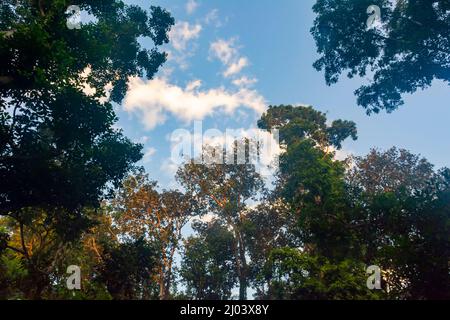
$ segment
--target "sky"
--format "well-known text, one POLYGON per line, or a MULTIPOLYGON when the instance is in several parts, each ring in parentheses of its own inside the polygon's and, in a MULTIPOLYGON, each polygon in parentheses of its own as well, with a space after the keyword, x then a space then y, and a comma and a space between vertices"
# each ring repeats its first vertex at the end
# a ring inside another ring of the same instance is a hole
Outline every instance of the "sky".
MULTIPOLYGON (((162 188, 175 188, 174 175, 177 166, 170 160, 174 144, 171 138, 174 131, 184 129, 194 133, 194 121, 201 121, 203 130, 214 128, 224 132, 228 129, 239 129, 245 131, 255 127, 257 120, 269 105, 289 104, 296 105, 311 105, 318 110, 327 113, 329 120, 342 119, 355 121, 358 128, 358 140, 345 142, 341 154, 365 155, 373 146, 383 150, 396 146, 424 156, 438 168, 450 165, 450 87, 442 82, 434 81, 431 87, 404 97, 405 103, 400 109, 389 114, 383 112, 377 115, 367 116, 364 109, 358 106, 353 92, 364 83, 366 79, 347 79, 344 75, 337 84, 330 87, 325 84, 323 73, 315 70, 312 65, 318 57, 314 41, 309 31, 315 18, 312 9, 315 0, 162 0, 154 1, 130 0, 126 3, 137 4, 147 9, 152 5, 159 5, 170 12, 177 22, 170 34, 171 42, 163 47, 170 57, 153 80, 131 79, 125 100, 115 108, 119 118, 118 125, 129 138, 144 145, 144 157, 140 164, 144 166, 152 179, 157 180, 162 188)), ((152 43, 142 38, 142 45, 151 49, 152 43)))

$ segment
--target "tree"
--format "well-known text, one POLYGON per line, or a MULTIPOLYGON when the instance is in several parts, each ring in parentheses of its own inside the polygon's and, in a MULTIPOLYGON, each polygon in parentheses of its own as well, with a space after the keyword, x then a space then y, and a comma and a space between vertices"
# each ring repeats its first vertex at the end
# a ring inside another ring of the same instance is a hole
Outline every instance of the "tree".
POLYGON ((271 252, 278 248, 295 246, 299 245, 296 238, 293 233, 296 223, 295 216, 291 214, 290 206, 282 199, 277 197, 277 192, 268 195, 254 208, 250 209, 246 216, 245 233, 245 237, 249 253, 252 285, 256 291, 255 298, 260 299, 266 299, 269 295, 270 283, 266 280, 264 267, 269 259, 271 252))
POLYGON ((364 263, 349 259, 345 259, 338 262, 329 260, 322 256, 316 256, 291 248, 274 249, 265 267, 266 276, 269 282, 269 294, 274 299, 325 300, 362 300, 382 298, 382 294, 368 290, 366 284, 366 269, 364 263))
POLYGON ((158 273, 159 295, 160 299, 168 299, 170 295, 170 290, 173 279, 174 257, 179 246, 182 235, 181 233, 183 228, 190 219, 192 212, 191 200, 185 195, 178 191, 166 191, 158 192, 156 183, 149 180, 147 175, 142 172, 136 175, 127 177, 124 182, 122 188, 120 188, 112 202, 112 212, 115 218, 115 222, 119 225, 120 234, 127 239, 145 239, 151 243, 155 243, 158 249, 160 256, 158 263, 158 273))
POLYGON ((278 196, 285 200, 290 210, 290 221, 294 221, 289 229, 293 239, 282 247, 271 249, 265 261, 265 280, 268 285, 266 297, 278 299, 329 299, 366 298, 372 297, 366 287, 364 263, 361 259, 361 247, 353 228, 356 218, 346 197, 345 178, 346 162, 334 160, 334 149, 341 149, 343 141, 349 137, 357 139, 356 125, 351 121, 337 120, 328 125, 325 114, 304 106, 271 106, 258 123, 260 128, 268 130, 279 129, 280 142, 285 146, 280 158, 279 178, 275 191, 278 196))
MULTIPOLYGON (((0 68, 0 90, 2 98, 7 96, 13 99, 12 105, 16 105, 15 100, 36 102, 68 84, 78 85, 85 81, 94 89, 97 98, 105 95, 105 86, 111 82, 112 87, 111 100, 119 103, 125 94, 128 77, 146 75, 150 80, 166 58, 165 53, 158 50, 161 45, 168 42, 168 32, 175 21, 168 12, 158 7, 151 6, 150 13, 135 5, 126 5, 121 0, 108 0, 104 1, 86 0, 77 1, 76 5, 92 16, 92 22, 84 23, 80 29, 69 29, 66 25, 69 15, 65 13, 70 3, 66 1, 27 1, 5 0, 0 6, 0 38, 0 57, 3 62, 0 68), (143 49, 137 40, 141 37, 149 38, 156 46, 151 50, 143 49), (88 79, 84 79, 79 75, 88 67, 92 70, 88 79), (34 93, 25 98, 23 92, 34 93)), ((7 102, 2 101, 2 106, 7 102)))
POLYGON ((390 296, 413 299, 445 299, 450 295, 448 264, 450 260, 450 250, 449 225, 450 217, 448 192, 449 184, 449 174, 447 169, 436 172, 427 160, 402 149, 392 148, 384 152, 373 150, 365 157, 356 157, 352 168, 347 173, 348 196, 353 204, 353 210, 359 219, 356 225, 358 232, 358 238, 364 245, 364 259, 371 264, 378 264, 386 271, 385 278, 390 296))
MULTIPOLYGON (((222 160, 208 164, 204 164, 192 159, 179 169, 177 173, 177 179, 196 203, 198 208, 203 209, 196 214, 207 212, 217 215, 224 225, 231 229, 234 237, 233 242, 234 261, 239 281, 239 298, 244 301, 247 297, 247 293, 249 273, 247 258, 248 249, 246 247, 244 231, 244 226, 246 218, 247 200, 256 199, 258 192, 263 191, 263 180, 253 165, 247 161, 243 164, 237 164, 237 154, 239 146, 235 143, 232 153, 227 155, 225 151, 219 154, 219 158, 223 155, 222 160), (234 161, 230 164, 225 160, 231 156, 234 161)), ((205 146, 203 151, 205 158, 218 151, 213 146, 205 146)), ((249 160, 249 141, 244 142, 246 153, 246 159, 249 160)))
POLYGON ((199 300, 226 300, 231 298, 232 290, 236 283, 237 276, 234 250, 234 235, 218 220, 213 220, 205 224, 199 221, 193 224, 193 229, 199 234, 196 236, 191 236, 184 241, 183 259, 181 264, 180 273, 182 280, 186 285, 186 293, 189 298, 199 300))
POLYGON ((287 201, 298 223, 296 234, 302 245, 307 247, 310 251, 323 255, 328 258, 346 257, 354 249, 351 243, 353 236, 348 230, 348 226, 351 221, 351 213, 347 209, 344 184, 345 163, 334 159, 333 148, 339 149, 346 138, 351 137, 355 140, 357 136, 355 124, 349 121, 336 120, 329 127, 326 123, 326 115, 309 107, 302 106, 296 107, 283 105, 278 107, 271 106, 258 123, 260 128, 268 130, 279 129, 280 143, 285 145, 285 150, 280 157, 280 167, 278 189, 279 194, 287 201))
POLYGON ((153 245, 142 238, 135 241, 121 243, 114 247, 105 247, 104 254, 105 257, 100 267, 98 280, 106 285, 111 296, 117 300, 148 299, 157 298, 159 293, 157 282, 154 280, 158 265, 159 253, 157 246, 153 245))
MULTIPOLYGON (((34 224, 43 222, 46 228, 56 231, 58 241, 67 242, 74 241, 92 225, 92 218, 85 214, 87 208, 98 208, 108 185, 117 185, 136 162, 142 157, 141 146, 133 143, 123 136, 122 132, 113 128, 116 119, 111 102, 120 102, 125 94, 128 77, 144 75, 151 79, 165 59, 165 53, 158 51, 160 46, 168 41, 167 33, 175 21, 165 10, 152 6, 149 13, 136 6, 129 6, 120 1, 78 1, 80 8, 89 12, 97 20, 72 31, 66 27, 66 1, 20 1, 6 0, 0 6, 0 58, 2 62, 0 69, 0 178, 3 182, 0 187, 0 215, 17 221, 20 240, 11 250, 22 255, 27 268, 38 269, 24 240, 26 234, 32 231, 34 224), (142 49, 138 41, 142 36, 152 39, 155 46, 151 51, 142 49), (110 98, 105 100, 107 86, 111 87, 110 98), (95 93, 90 95, 85 91, 87 86, 95 93)), ((32 298, 39 298, 40 289, 35 288, 32 298)), ((38 280, 29 282, 31 286, 41 283, 41 273, 38 280)))
POLYGON ((316 43, 320 57, 313 65, 319 71, 324 70, 327 85, 335 84, 342 73, 347 72, 348 77, 371 75, 371 83, 360 87, 356 92, 358 104, 364 108, 368 114, 382 110, 392 112, 403 104, 402 94, 429 87, 434 79, 450 83, 450 2, 446 0, 431 1, 425 0, 399 0, 394 2, 387 0, 318 0, 312 9, 317 15, 311 31, 316 43), (381 15, 379 26, 368 28, 366 24, 369 16, 366 12, 370 6, 379 6, 381 15))
POLYGON ((364 192, 369 195, 374 195, 378 193, 393 192, 398 192, 402 189, 411 194, 417 191, 422 190, 427 186, 430 180, 435 174, 432 164, 425 159, 411 153, 407 150, 393 147, 388 150, 383 152, 373 148, 366 157, 353 157, 353 165, 347 174, 347 183, 351 191, 356 192, 364 192))

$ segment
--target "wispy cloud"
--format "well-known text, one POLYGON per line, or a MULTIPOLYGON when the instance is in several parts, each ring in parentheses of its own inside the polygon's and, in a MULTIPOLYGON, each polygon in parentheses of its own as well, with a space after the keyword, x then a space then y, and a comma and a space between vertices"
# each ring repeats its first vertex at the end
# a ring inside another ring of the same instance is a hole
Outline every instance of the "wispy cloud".
POLYGON ((244 68, 249 65, 248 59, 244 57, 240 57, 236 62, 230 64, 223 74, 224 76, 228 78, 229 77, 239 73, 244 68))
POLYGON ((235 42, 237 41, 233 38, 228 40, 220 39, 216 41, 211 43, 210 48, 210 52, 214 58, 219 59, 226 68, 222 75, 226 78, 239 74, 243 69, 249 65, 249 61, 247 57, 241 56, 235 42))
POLYGON ((143 163, 148 163, 152 160, 151 159, 156 152, 156 149, 151 147, 149 148, 148 148, 144 154, 143 158, 142 159, 143 163))
POLYGON ((234 40, 233 38, 228 40, 220 39, 211 43, 210 47, 210 51, 214 57, 218 58, 224 65, 231 63, 233 59, 237 56, 238 52, 237 48, 235 48, 235 38, 234 40))
POLYGON ((206 25, 211 25, 217 28, 219 28, 223 26, 228 20, 228 18, 226 17, 220 17, 219 14, 219 10, 217 9, 211 9, 206 15, 203 20, 206 25))
POLYGON ((177 23, 171 30, 169 34, 170 43, 171 43, 174 49, 178 51, 185 50, 188 42, 199 37, 202 27, 200 24, 191 24, 185 21, 181 21, 177 23))
POLYGON ((169 33, 170 44, 168 49, 166 51, 168 54, 168 64, 164 66, 163 70, 170 75, 174 70, 174 66, 178 67, 182 70, 186 70, 189 66, 188 59, 193 56, 196 48, 197 47, 196 42, 198 39, 202 30, 201 24, 197 23, 192 24, 185 21, 181 21, 176 23, 169 33))
POLYGON ((194 0, 188 0, 186 4, 186 11, 189 15, 190 14, 194 13, 197 8, 198 8, 199 4, 194 0))
POLYGON ((255 78, 249 78, 246 76, 242 76, 244 77, 241 77, 232 81, 233 84, 239 87, 250 87, 259 81, 255 78))

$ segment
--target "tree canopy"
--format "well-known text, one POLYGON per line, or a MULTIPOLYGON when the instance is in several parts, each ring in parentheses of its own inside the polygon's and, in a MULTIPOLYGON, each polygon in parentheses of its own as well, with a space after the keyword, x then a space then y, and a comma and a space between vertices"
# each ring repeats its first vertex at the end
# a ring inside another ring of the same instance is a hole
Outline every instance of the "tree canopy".
POLYGON ((317 15, 311 30, 320 56, 313 66, 318 70, 324 72, 327 85, 335 84, 344 72, 350 78, 357 76, 370 78, 369 83, 363 85, 355 91, 358 105, 362 106, 368 114, 384 110, 390 113, 403 104, 403 95, 429 87, 434 80, 440 80, 446 83, 450 83, 450 1, 446 0, 431 1, 425 0, 408 1, 404 0, 393 1, 387 0, 318 0, 312 9, 317 15), (375 27, 367 25, 369 6, 379 6, 381 15, 379 23, 375 27))
MULTIPOLYGON (((118 120, 113 107, 125 98, 128 78, 137 77, 152 79, 167 57, 160 47, 166 43, 174 20, 166 10, 152 5, 148 10, 119 0, 77 1, 77 5, 91 16, 78 28, 66 28, 69 1, 30 1, 4 0, 0 5, 0 209, 0 299, 190 299, 194 300, 261 299, 337 300, 346 299, 450 299, 450 168, 437 169, 425 158, 402 148, 372 149, 366 154, 339 160, 336 152, 359 137, 354 121, 334 119, 310 106, 270 105, 255 124, 268 135, 280 132, 279 165, 273 172, 272 186, 253 162, 261 143, 248 138, 234 141, 231 148, 205 144, 199 158, 188 159, 178 167, 172 189, 165 189, 136 163, 142 158, 142 145, 133 142, 114 126, 118 120), (67 287, 67 269, 76 265, 82 272, 77 290, 67 287), (380 269, 380 288, 370 288, 367 272, 368 265, 380 269), (145 37, 152 45, 151 50, 140 45, 145 37)), ((324 72, 328 84, 335 83, 345 70, 349 76, 372 74, 372 83, 357 90, 358 102, 369 112, 392 111, 402 104, 402 95, 428 86, 434 78, 449 82, 449 1, 318 0, 313 10, 318 14, 312 30, 321 56, 314 66, 324 72), (367 6, 379 5, 382 19, 378 27, 366 29, 367 6)))

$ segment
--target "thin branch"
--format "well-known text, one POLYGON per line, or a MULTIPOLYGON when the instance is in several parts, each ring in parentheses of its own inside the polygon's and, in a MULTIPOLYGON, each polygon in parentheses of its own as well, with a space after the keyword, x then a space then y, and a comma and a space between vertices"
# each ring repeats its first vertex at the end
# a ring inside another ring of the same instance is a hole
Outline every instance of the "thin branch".
POLYGON ((8 245, 5 247, 14 251, 23 255, 25 255, 25 252, 21 250, 11 246, 8 245))

